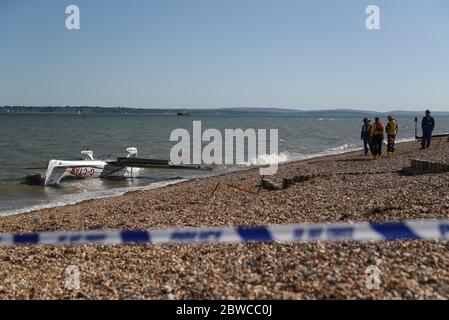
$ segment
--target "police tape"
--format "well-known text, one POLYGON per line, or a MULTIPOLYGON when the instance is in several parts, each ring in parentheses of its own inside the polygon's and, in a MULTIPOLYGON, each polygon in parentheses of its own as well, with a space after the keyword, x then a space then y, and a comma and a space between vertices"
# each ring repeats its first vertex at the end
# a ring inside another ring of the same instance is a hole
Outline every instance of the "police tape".
POLYGON ((97 244, 102 245, 125 244, 143 244, 196 243, 235 243, 258 242, 282 242, 280 243, 327 241, 370 241, 393 240, 449 240, 449 220, 417 220, 401 222, 373 223, 304 224, 300 225, 274 225, 250 227, 203 227, 171 229, 158 229, 115 231, 111 230, 101 231, 57 232, 43 232, 27 234, 0 234, 0 245, 17 244, 29 245, 40 244, 44 245, 75 244, 97 244))

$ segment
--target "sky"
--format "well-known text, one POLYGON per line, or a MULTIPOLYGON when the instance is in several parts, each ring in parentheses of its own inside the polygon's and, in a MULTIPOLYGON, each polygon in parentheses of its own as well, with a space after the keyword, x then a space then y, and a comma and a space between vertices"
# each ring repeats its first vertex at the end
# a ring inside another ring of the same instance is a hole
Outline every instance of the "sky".
POLYGON ((0 105, 62 106, 71 105, 153 108, 181 108, 262 107, 296 108, 305 110, 343 108, 383 111, 396 110, 422 110, 449 111, 449 1, 445 0, 303 0, 39 0, 0 0, 0 105), (380 30, 368 30, 365 26, 367 5, 377 5, 380 10, 380 30), (77 5, 80 10, 80 30, 66 30, 67 5, 77 5))

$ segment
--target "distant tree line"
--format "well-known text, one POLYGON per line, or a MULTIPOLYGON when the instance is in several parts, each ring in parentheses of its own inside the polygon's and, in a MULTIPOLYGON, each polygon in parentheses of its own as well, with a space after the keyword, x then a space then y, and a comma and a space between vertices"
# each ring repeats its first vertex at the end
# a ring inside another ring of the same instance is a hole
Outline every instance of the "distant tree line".
POLYGON ((0 113, 52 113, 75 114, 161 114, 165 113, 176 114, 185 110, 177 109, 150 109, 136 108, 114 107, 101 107, 79 106, 67 106, 63 107, 57 106, 46 106, 42 107, 28 106, 4 106, 0 108, 0 113))
MULTIPOLYGON (((347 109, 315 110, 304 110, 280 108, 243 107, 227 108, 192 108, 160 109, 116 107, 82 106, 42 106, 38 107, 32 106, 0 106, 0 113, 47 113, 70 114, 130 114, 175 115, 215 116, 228 115, 234 115, 253 116, 258 114, 265 115, 269 114, 290 116, 293 115, 305 117, 355 117, 362 118, 366 116, 374 117, 375 116, 386 116, 390 114, 395 116, 410 117, 420 116, 425 111, 404 111, 378 112, 347 109)), ((449 112, 439 112, 437 111, 432 114, 438 116, 449 116, 449 112)))

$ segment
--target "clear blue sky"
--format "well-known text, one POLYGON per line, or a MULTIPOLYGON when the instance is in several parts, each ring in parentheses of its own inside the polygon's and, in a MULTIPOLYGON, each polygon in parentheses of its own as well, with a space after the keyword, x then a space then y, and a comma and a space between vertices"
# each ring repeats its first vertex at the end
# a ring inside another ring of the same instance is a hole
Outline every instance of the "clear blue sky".
POLYGON ((145 107, 285 107, 307 109, 351 108, 375 110, 421 110, 426 107, 449 112, 449 0, 338 0, 146 0, 0 0, 0 105, 75 105, 145 107), (365 27, 365 7, 372 3, 381 8, 381 31, 368 31, 365 27), (65 28, 66 5, 77 4, 81 12, 81 30, 69 31, 65 28))

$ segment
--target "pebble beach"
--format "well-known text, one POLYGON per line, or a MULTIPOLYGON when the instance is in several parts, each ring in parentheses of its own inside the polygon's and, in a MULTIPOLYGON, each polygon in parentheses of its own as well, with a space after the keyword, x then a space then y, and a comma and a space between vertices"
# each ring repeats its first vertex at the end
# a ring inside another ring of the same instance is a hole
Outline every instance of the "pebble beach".
MULTIPOLYGON (((359 243, 306 243, 280 244, 272 243, 226 244, 132 245, 0 246, 0 299, 374 299, 449 299, 449 241, 384 241, 359 243), (367 289, 365 268, 376 263, 381 272, 379 289, 367 289), (68 289, 65 285, 65 271, 70 265, 80 269, 80 289, 68 289)), ((420 141, 405 142, 397 145, 397 156, 374 161, 360 151, 281 164, 277 174, 269 178, 280 185, 283 178, 305 175, 314 177, 283 190, 271 191, 265 190, 252 194, 221 186, 212 194, 219 180, 256 192, 260 179, 258 168, 211 177, 187 181, 153 190, 131 192, 122 196, 84 201, 73 205, 39 210, 0 218, 0 233, 17 232, 142 229, 199 226, 248 226, 274 224, 356 222, 374 221, 378 222, 423 219, 449 219, 449 172, 419 172, 410 167, 411 158, 449 163, 449 143, 447 138, 434 139, 431 149, 419 150, 420 141)))

